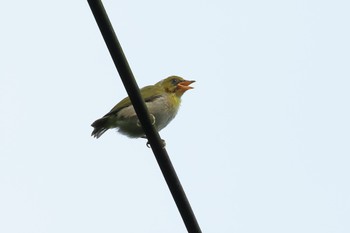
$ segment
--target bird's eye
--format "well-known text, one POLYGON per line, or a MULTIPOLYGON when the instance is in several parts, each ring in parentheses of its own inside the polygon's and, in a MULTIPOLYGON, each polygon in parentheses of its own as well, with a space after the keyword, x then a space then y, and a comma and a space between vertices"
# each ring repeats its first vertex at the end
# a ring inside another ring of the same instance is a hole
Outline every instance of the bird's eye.
POLYGON ((172 79, 172 83, 173 85, 177 85, 179 82, 179 80, 177 79, 172 79))

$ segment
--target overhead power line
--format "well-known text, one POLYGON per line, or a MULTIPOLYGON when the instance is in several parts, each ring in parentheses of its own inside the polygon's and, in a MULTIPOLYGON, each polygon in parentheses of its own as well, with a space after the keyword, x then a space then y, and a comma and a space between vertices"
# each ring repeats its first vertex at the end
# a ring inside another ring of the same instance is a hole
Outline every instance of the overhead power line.
POLYGON ((110 21, 102 3, 100 0, 88 0, 92 12, 107 46, 114 63, 131 101, 134 107, 140 122, 148 139, 150 145, 168 186, 186 227, 189 233, 201 233, 201 230, 188 200, 165 148, 163 147, 163 143, 158 133, 152 124, 149 115, 148 110, 141 96, 139 89, 120 44, 114 31, 110 21))

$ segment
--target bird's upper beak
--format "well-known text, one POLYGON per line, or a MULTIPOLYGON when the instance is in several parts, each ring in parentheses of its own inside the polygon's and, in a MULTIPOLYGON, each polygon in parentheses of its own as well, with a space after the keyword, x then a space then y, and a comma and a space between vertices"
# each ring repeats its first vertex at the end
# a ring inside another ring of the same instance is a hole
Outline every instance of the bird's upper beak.
POLYGON ((192 88, 194 87, 188 86, 196 81, 193 80, 191 81, 185 80, 177 84, 177 87, 184 92, 190 89, 194 89, 192 88))

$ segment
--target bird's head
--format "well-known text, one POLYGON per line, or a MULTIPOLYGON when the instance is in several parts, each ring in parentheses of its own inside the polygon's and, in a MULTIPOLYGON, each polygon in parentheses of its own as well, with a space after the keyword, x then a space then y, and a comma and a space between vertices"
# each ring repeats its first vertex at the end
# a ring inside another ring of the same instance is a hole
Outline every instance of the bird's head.
POLYGON ((196 81, 189 81, 182 78, 178 76, 171 76, 157 83, 156 85, 160 85, 166 92, 170 93, 174 93, 178 96, 181 97, 187 90, 192 89, 194 87, 188 86, 196 81))

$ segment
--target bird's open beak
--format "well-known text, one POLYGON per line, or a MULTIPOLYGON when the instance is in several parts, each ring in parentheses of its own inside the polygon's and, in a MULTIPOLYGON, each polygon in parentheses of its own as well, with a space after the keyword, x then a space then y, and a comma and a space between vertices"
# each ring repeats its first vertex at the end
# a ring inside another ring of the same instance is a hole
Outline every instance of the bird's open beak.
POLYGON ((193 80, 191 81, 185 80, 177 84, 177 87, 184 92, 190 89, 194 89, 192 88, 194 87, 188 86, 196 81, 193 80))

